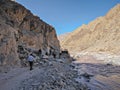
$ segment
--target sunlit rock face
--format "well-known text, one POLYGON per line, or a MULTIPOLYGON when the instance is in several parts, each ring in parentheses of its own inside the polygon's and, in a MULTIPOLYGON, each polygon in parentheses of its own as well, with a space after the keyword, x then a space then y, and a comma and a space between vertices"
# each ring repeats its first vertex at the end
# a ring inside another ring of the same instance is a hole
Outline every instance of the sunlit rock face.
POLYGON ((72 53, 74 53, 84 51, 103 52, 108 52, 112 53, 111 52, 116 54, 120 54, 120 4, 117 5, 109 11, 106 15, 102 17, 98 17, 98 18, 91 22, 87 25, 83 25, 75 30, 75 31, 72 32, 65 37, 63 41, 62 39, 61 45, 62 47, 67 49, 72 53))
POLYGON ((43 54, 48 53, 49 55, 50 51, 51 51, 57 55, 55 56, 58 56, 60 51, 60 47, 59 42, 57 38, 55 28, 43 21, 38 17, 34 15, 28 10, 24 7, 16 2, 14 2, 10 0, 0 0, 0 65, 6 65, 8 64, 13 65, 17 63, 19 63, 18 50, 18 46, 21 46, 28 49, 35 50, 41 50, 43 54))

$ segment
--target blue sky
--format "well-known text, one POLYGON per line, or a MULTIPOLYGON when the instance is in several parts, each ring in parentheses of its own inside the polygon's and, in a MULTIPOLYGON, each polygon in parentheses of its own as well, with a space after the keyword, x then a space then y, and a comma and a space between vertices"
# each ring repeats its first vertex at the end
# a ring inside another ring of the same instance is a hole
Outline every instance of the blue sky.
POLYGON ((119 3, 120 3, 120 0, 16 0, 16 1, 24 6, 28 9, 34 14, 40 17, 42 20, 51 25, 56 29, 57 35, 58 35, 73 31, 74 30, 83 24, 87 24, 93 20, 100 16, 104 16, 110 9, 119 3))

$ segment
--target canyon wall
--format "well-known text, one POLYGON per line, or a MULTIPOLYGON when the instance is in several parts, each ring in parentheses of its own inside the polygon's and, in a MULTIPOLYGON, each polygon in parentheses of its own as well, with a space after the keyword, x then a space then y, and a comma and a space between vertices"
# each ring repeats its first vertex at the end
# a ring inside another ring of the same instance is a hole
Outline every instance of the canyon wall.
POLYGON ((98 17, 98 18, 91 22, 87 25, 83 25, 78 28, 66 36, 64 40, 61 41, 61 46, 66 49, 68 49, 71 53, 82 52, 80 51, 93 52, 107 52, 111 53, 120 54, 120 4, 117 5, 109 11, 106 15, 102 17, 98 17))
POLYGON ((18 64, 20 63, 19 52, 18 48, 21 47, 25 49, 33 51, 37 51, 41 50, 43 55, 46 53, 48 54, 53 53, 55 53, 57 57, 58 56, 60 51, 60 47, 59 42, 57 38, 56 32, 54 28, 55 27, 53 27, 42 20, 37 16, 34 15, 28 10, 23 6, 19 4, 16 2, 9 0, 0 0, 0 65, 9 65, 7 64, 13 65, 18 64))

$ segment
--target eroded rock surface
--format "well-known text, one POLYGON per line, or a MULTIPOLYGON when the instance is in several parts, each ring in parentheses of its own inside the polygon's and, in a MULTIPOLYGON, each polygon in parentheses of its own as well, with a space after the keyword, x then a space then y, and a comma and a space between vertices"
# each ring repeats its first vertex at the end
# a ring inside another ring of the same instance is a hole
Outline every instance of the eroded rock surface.
POLYGON ((21 54, 18 49, 19 49, 19 46, 24 47, 22 48, 27 49, 28 53, 31 49, 31 51, 37 51, 41 50, 42 51, 42 55, 55 53, 57 58, 58 56, 60 51, 60 47, 59 42, 57 38, 56 33, 54 27, 53 27, 40 19, 39 17, 34 15, 28 10, 23 6, 19 4, 16 2, 9 0, 0 0, 0 65, 4 65, 2 66, 9 65, 16 65, 20 64, 21 54))

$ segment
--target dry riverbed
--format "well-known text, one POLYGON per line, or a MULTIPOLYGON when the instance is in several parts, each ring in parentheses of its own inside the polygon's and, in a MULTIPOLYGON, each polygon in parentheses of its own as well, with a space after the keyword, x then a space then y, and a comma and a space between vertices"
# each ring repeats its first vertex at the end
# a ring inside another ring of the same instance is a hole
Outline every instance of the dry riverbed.
POLYGON ((120 90, 120 65, 119 67, 120 58, 117 58, 120 56, 115 56, 115 55, 113 56, 109 54, 105 55, 106 54, 97 53, 99 54, 90 54, 86 53, 88 54, 83 53, 85 54, 79 54, 79 56, 77 56, 77 61, 75 61, 71 64, 74 66, 74 70, 78 72, 78 78, 77 76, 76 81, 85 85, 90 89, 88 90, 120 90), (108 60, 110 61, 107 61, 108 60))
MULTIPOLYGON (((101 56, 103 55, 96 54, 98 55, 92 54, 94 55, 83 54, 79 54, 76 59, 78 59, 76 61, 72 61, 72 63, 68 58, 58 59, 47 59, 41 60, 36 66, 34 63, 34 68, 31 72, 29 69, 29 67, 25 67, 21 68, 20 67, 14 68, 11 69, 13 70, 3 72, 2 70, 0 73, 0 86, 1 90, 120 90, 120 66, 115 64, 114 65, 110 62, 106 62, 106 59, 108 59, 112 60, 112 56, 107 58, 107 56, 106 55, 102 57, 101 56)), ((115 59, 117 57, 114 57, 113 60, 115 59)))

